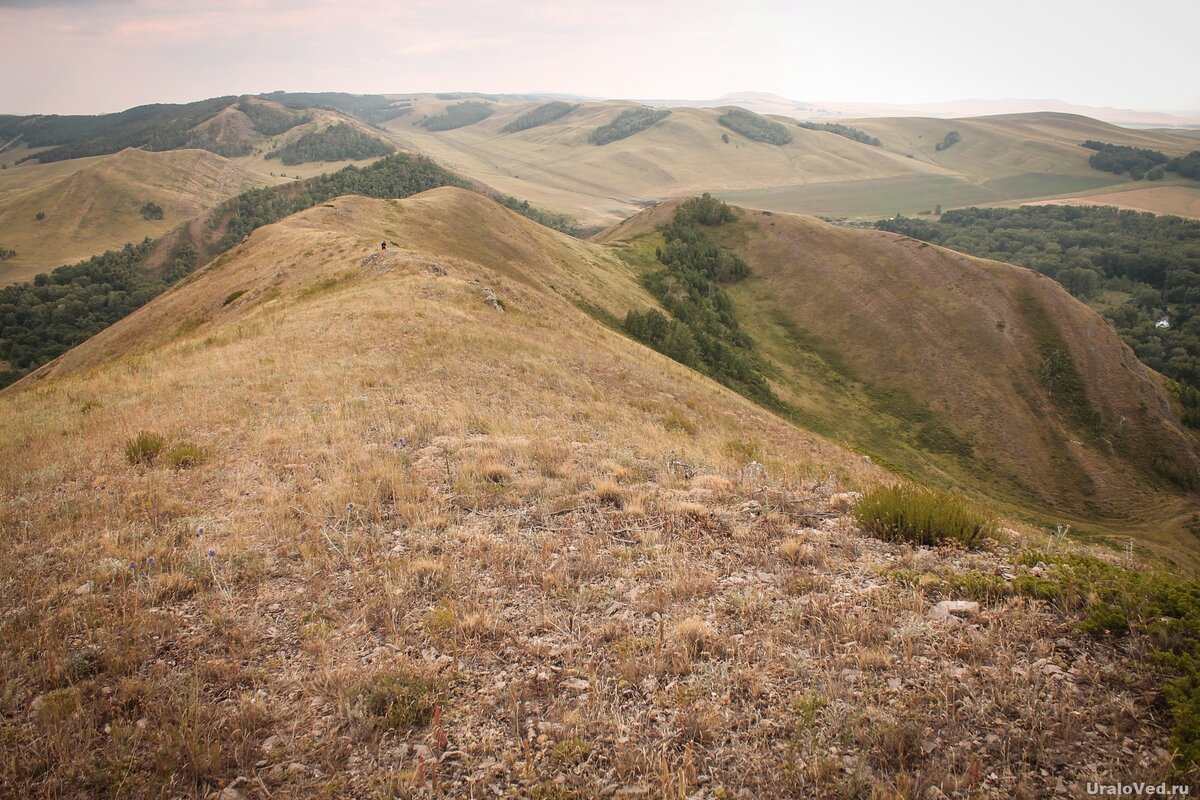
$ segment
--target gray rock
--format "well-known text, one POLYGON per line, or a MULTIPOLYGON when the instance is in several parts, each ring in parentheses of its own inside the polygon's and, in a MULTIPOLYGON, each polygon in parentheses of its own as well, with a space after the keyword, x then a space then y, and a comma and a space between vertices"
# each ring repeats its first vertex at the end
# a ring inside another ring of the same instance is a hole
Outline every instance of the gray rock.
POLYGON ((952 617, 959 618, 969 618, 978 614, 980 610, 979 602, 959 600, 948 600, 937 603, 928 613, 929 618, 935 620, 946 620, 952 617))

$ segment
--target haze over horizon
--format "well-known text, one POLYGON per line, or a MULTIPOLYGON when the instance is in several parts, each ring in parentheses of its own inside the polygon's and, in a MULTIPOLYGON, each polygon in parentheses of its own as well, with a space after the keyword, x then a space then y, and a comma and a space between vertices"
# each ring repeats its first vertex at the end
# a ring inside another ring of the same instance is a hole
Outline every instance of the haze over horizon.
POLYGON ((963 5, 923 15, 877 0, 845 6, 756 0, 736 9, 708 0, 647 5, 626 0, 513 4, 484 0, 467 0, 452 7, 424 0, 398 6, 377 0, 346 6, 326 0, 292 3, 275 0, 203 0, 194 4, 161 0, 0 0, 0 47, 29 79, 9 82, 0 93, 0 113, 103 113, 154 102, 186 102, 213 96, 282 90, 372 93, 464 91, 517 94, 538 91, 612 98, 712 99, 731 91, 754 89, 801 101, 923 105, 964 99, 1054 98, 1071 104, 1179 113, 1200 111, 1200 87, 1189 38, 1200 23, 1200 5, 1188 0, 1148 0, 1131 19, 1124 4, 1071 1, 1051 4, 1017 0, 999 9, 963 5))

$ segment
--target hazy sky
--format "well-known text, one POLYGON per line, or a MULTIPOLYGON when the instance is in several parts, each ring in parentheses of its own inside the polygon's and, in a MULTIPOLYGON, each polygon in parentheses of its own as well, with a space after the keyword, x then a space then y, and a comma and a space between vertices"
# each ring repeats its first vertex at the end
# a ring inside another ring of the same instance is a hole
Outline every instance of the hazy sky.
POLYGON ((183 102, 212 96, 277 90, 557 92, 616 98, 709 99, 731 91, 768 91, 801 101, 928 102, 968 98, 1055 98, 1078 104, 1156 110, 1200 110, 1199 0, 1087 0, 943 0, 921 4, 884 0, 719 0, 534 0, 522 3, 469 0, 351 2, 262 0, 0 0, 0 113, 97 113, 150 102, 183 102))

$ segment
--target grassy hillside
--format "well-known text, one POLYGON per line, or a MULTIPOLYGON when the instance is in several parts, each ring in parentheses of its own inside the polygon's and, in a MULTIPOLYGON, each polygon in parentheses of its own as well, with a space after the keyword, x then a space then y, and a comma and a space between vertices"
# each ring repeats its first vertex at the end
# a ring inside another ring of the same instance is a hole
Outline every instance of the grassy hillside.
POLYGON ((510 103, 497 105, 494 116, 469 127, 432 134, 421 129, 410 116, 386 124, 409 148, 429 155, 453 169, 504 191, 577 216, 586 224, 613 223, 635 211, 647 200, 712 190, 772 186, 938 173, 937 168, 838 137, 787 126, 794 140, 782 146, 743 138, 718 123, 725 110, 679 108, 650 128, 599 147, 589 143, 589 136, 635 106, 618 103, 586 103, 558 120, 511 134, 503 130, 537 105, 510 103))
MULTIPOLYGON (((493 118, 459 130, 430 135, 420 129, 413 115, 387 123, 410 148, 430 155, 462 173, 506 191, 577 216, 589 224, 618 221, 646 201, 710 191, 736 203, 771 210, 867 218, 963 206, 1081 195, 1133 187, 1126 179, 1089 168, 1089 151, 1078 145, 1088 139, 1152 148, 1177 156, 1195 149, 1193 140, 1170 133, 1127 130, 1076 115, 1041 113, 962 119, 894 118, 851 121, 851 126, 884 143, 878 148, 823 130, 804 130, 787 118, 761 118, 784 127, 772 140, 794 140, 778 146, 746 139, 719 123, 727 109, 679 108, 654 127, 600 148, 588 147, 588 134, 635 107, 619 103, 585 103, 565 117, 512 135, 503 131, 538 105, 511 101, 496 102, 493 118), (962 141, 940 152, 935 146, 956 129, 962 141)), ((426 98, 415 101, 418 113, 433 116, 453 102, 426 98)))
POLYGON ((157 236, 242 191, 261 183, 236 163, 206 151, 188 150, 155 153, 130 149, 111 156, 44 165, 26 164, 0 172, 0 245, 16 251, 18 256, 0 263, 0 284, 29 280, 36 274, 145 238, 157 236), (148 200, 162 209, 162 218, 146 218, 141 209, 148 200))
MULTIPOLYGON (((1140 364, 1105 321, 1050 280, 1029 270, 966 256, 895 235, 834 227, 813 218, 747 211, 737 223, 713 229, 719 240, 739 253, 751 267, 751 278, 727 287, 744 329, 765 357, 778 395, 805 426, 858 447, 909 474, 947 485, 968 485, 1015 510, 1022 507, 1045 521, 1088 525, 1099 533, 1136 531, 1169 557, 1192 547, 1184 529, 1189 503, 1154 466, 1156 457, 1170 457, 1190 472, 1200 466, 1193 439, 1181 426, 1158 376, 1140 364)), ((604 242, 625 241, 624 250, 633 263, 649 263, 661 240, 655 230, 672 208, 669 204, 646 212, 599 238, 604 242)))
MULTIPOLYGON (((1133 759, 1152 782, 1169 776, 1166 719, 1152 683, 1109 638, 1084 635, 1070 608, 986 591, 1008 569, 1024 587, 1042 568, 1001 552, 921 551, 867 537, 846 510, 854 498, 833 492, 893 480, 876 466, 788 423, 604 326, 625 308, 653 306, 635 270, 605 247, 555 234, 464 190, 438 189, 399 202, 341 198, 257 230, 236 250, 0 397, 0 525, 10 538, 0 553, 1 792, 14 795, 162 795, 267 792, 273 797, 469 795, 494 785, 529 798, 589 796, 600 782, 627 796, 883 796, 933 787, 987 797, 1042 796, 1092 780, 1116 781, 1133 759), (930 611, 934 603, 967 595, 981 601, 964 623, 930 611)), ((1031 540, 1015 531, 1003 535, 1023 560, 1031 540)))

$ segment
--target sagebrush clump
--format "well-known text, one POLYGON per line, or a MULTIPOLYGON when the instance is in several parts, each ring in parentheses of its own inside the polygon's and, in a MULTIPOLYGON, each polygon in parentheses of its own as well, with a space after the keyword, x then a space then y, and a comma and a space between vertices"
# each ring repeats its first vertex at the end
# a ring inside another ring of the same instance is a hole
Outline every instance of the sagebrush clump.
POLYGON ((127 461, 132 465, 148 465, 154 462, 162 452, 165 447, 165 440, 159 435, 143 431, 133 438, 127 441, 124 448, 127 461))
POLYGON ((866 494, 855 507, 854 514, 861 525, 869 532, 887 541, 904 541, 921 545, 932 545, 953 542, 969 547, 976 547, 983 539, 994 535, 996 526, 995 518, 972 505, 962 497, 921 487, 896 485, 876 489, 866 494))

